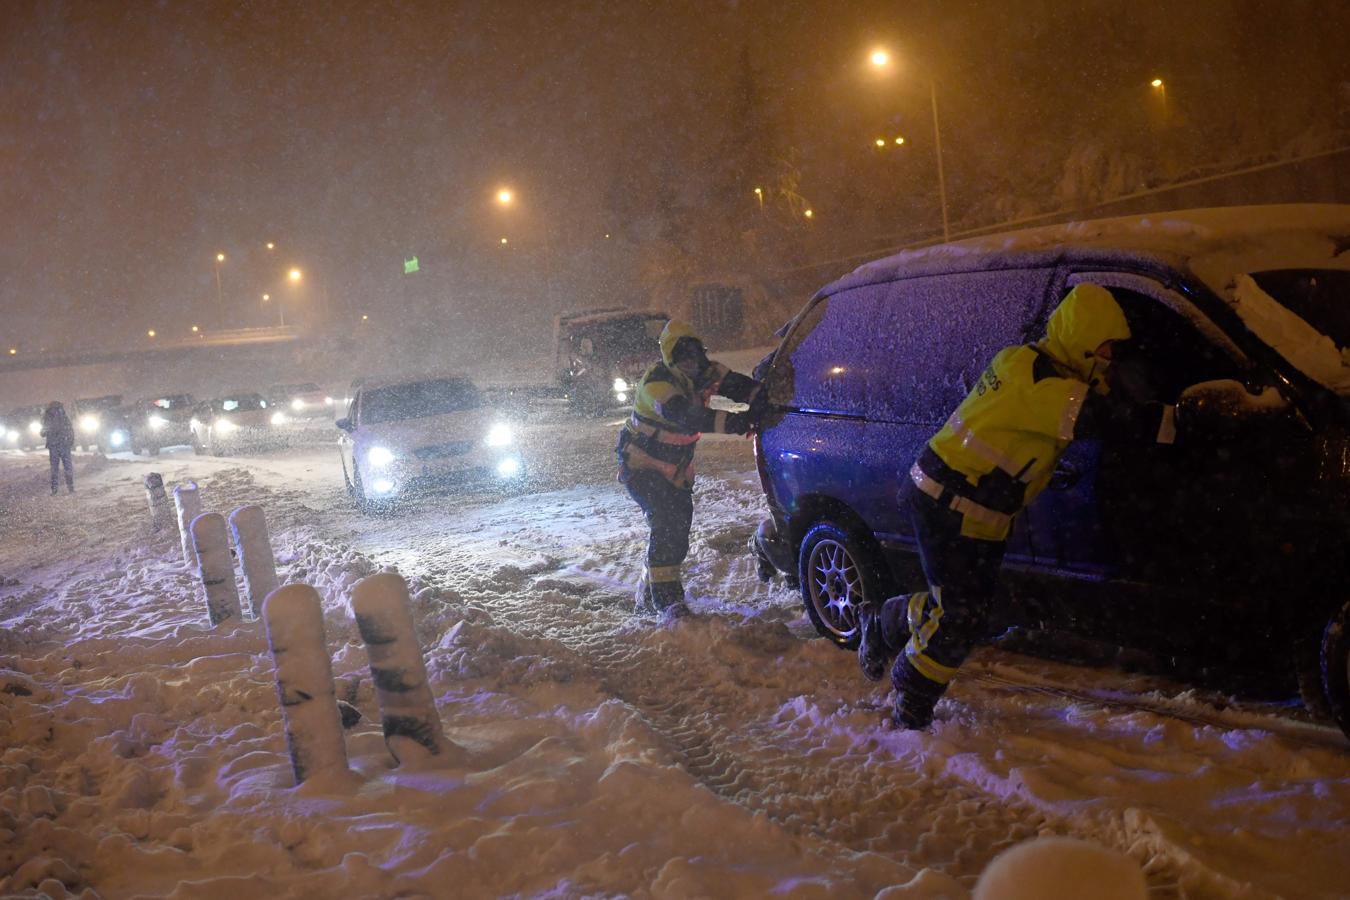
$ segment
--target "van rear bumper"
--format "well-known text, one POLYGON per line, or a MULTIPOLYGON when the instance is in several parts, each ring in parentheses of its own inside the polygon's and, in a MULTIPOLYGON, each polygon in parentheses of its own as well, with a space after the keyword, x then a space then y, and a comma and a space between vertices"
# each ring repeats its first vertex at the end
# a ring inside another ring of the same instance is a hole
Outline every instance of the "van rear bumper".
POLYGON ((797 573, 794 549, 781 533, 773 518, 767 518, 759 525, 751 543, 752 547, 759 561, 761 577, 767 580, 766 566, 784 574, 791 580, 795 581, 797 573))

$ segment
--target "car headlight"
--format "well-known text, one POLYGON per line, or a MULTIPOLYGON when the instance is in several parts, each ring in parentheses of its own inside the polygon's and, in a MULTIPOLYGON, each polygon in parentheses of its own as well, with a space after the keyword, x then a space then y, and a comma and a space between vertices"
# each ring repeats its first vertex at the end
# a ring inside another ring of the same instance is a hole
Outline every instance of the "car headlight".
POLYGON ((521 467, 521 461, 517 458, 513 457, 509 457, 498 462, 496 469, 498 475, 505 478, 509 478, 519 474, 521 467))
POLYGON ((282 425, 289 421, 288 416, 284 413, 280 411, 273 413, 270 419, 271 424, 277 426, 282 425))
POLYGON ((395 486, 394 482, 386 478, 380 478, 373 481, 371 487, 374 492, 380 494, 386 494, 390 493, 394 490, 395 486))
POLYGON ((494 447, 508 446, 513 442, 514 438, 511 427, 505 423, 495 423, 489 430, 486 439, 487 446, 494 447))
POLYGON ((38 420, 33 420, 29 425, 28 431, 34 435, 39 435, 41 431, 41 422, 38 420))
POLYGON ((238 426, 230 420, 226 418, 217 418, 214 423, 214 427, 222 433, 229 433, 235 430, 238 426))
POLYGON ((19 431, 10 428, 7 432, 6 436, 9 443, 17 443, 20 436, 19 431))
POLYGON ((392 463, 395 458, 395 454, 387 448, 382 446, 376 446, 369 449, 367 453, 367 462, 373 467, 378 468, 382 468, 392 463))
POLYGON ((617 393, 627 392, 630 388, 629 383, 621 377, 615 377, 613 384, 613 390, 617 393))
POLYGON ((300 398, 296 398, 291 401, 291 408, 296 411, 302 410, 305 406, 305 402, 300 398))
POLYGON ((81 430, 87 433, 92 433, 97 431, 101 423, 98 416, 91 414, 86 414, 80 418, 79 423, 81 430))
POLYGON ((122 429, 116 429, 109 434, 109 442, 112 447, 120 447, 125 444, 127 435, 122 429))
POLYGON ((330 396, 325 396, 324 401, 325 405, 332 406, 334 403, 334 399, 330 396))
POLYGON ((625 392, 616 392, 616 398, 617 402, 622 403, 628 402, 628 394, 625 392))
POLYGON ((200 427, 201 423, 195 416, 190 418, 189 424, 190 428, 196 429, 200 427))
POLYGON ((166 424, 166 420, 161 415, 150 415, 147 419, 147 423, 152 430, 159 430, 166 424))

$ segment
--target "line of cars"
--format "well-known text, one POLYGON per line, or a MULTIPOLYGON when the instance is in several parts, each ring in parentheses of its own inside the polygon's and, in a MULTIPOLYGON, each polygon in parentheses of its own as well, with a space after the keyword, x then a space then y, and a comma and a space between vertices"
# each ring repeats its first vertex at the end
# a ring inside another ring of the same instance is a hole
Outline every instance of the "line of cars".
MULTIPOLYGON (((232 392, 204 401, 185 393, 162 394, 127 402, 122 394, 77 398, 68 409, 75 435, 75 447, 107 453, 126 452, 155 455, 168 446, 190 446, 198 453, 218 454, 253 447, 271 447, 285 442, 298 428, 331 421, 340 402, 314 383, 274 385, 264 393, 232 392)), ((44 405, 19 407, 0 419, 0 448, 27 450, 42 448, 46 442, 41 434, 44 405)))

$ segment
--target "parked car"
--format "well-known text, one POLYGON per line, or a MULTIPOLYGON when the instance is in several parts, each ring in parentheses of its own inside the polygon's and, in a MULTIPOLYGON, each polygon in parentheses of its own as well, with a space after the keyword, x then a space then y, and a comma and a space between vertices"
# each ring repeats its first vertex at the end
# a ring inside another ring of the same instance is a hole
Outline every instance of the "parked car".
POLYGON ((191 441, 195 453, 217 456, 244 449, 264 449, 277 446, 282 440, 275 425, 285 423, 284 415, 272 409, 261 393, 236 392, 200 403, 195 408, 190 419, 191 441))
POLYGON ((274 385, 265 392, 270 408, 283 411, 290 420, 316 419, 333 419, 335 407, 335 399, 320 386, 312 383, 274 385))
POLYGON ((113 426, 122 420, 118 411, 123 405, 123 395, 107 395, 99 397, 83 398, 75 400, 72 422, 75 431, 76 449, 103 449, 109 446, 109 437, 113 426))
POLYGON ((526 474, 526 463, 518 448, 514 429, 484 397, 470 379, 450 374, 382 381, 366 380, 357 388, 349 416, 336 421, 341 432, 340 449, 344 481, 350 494, 364 507, 385 505, 431 486, 474 481, 509 484, 518 483, 526 474))
POLYGON ((127 410, 126 420, 133 452, 155 455, 164 447, 192 444, 192 429, 190 423, 196 403, 191 394, 169 394, 138 400, 127 410))
POLYGON ((820 633, 844 647, 857 646, 857 608, 921 586, 911 528, 895 497, 921 447, 967 394, 999 348, 1039 338, 1057 301, 1077 282, 1101 283, 1117 297, 1131 325, 1133 351, 1117 382, 1137 398, 1178 403, 1178 442, 1144 448, 1083 439, 1069 445, 1047 489, 1015 520, 1004 567, 1006 592, 991 636, 1013 626, 1142 648, 1190 673, 1199 663, 1224 670, 1270 671, 1271 683, 1297 689, 1313 711, 1328 711, 1350 735, 1350 557, 1345 548, 1350 510, 1350 371, 1340 349, 1350 347, 1350 206, 1308 205, 1192 211, 1069 225, 993 236, 893 256, 864 266, 822 289, 782 331, 782 344, 758 367, 775 405, 756 440, 757 463, 771 514, 754 538, 763 574, 779 569, 800 586, 807 614, 820 633), (1199 382, 1225 398, 1221 413, 1182 390, 1199 382))
POLYGON ((45 440, 41 434, 42 424, 42 417, 45 407, 41 405, 19 407, 9 412, 4 418, 4 426, 0 431, 3 437, 3 447, 10 449, 36 449, 45 446, 45 440))

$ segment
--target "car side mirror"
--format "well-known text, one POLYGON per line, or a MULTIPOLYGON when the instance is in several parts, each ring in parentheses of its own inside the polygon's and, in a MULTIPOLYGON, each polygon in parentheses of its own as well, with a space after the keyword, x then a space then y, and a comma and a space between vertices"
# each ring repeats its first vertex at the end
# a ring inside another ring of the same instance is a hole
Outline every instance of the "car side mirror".
POLYGON ((1176 419, 1179 438, 1197 437, 1201 439, 1233 438, 1254 427, 1290 421, 1292 410, 1290 404, 1275 387, 1266 386, 1256 393, 1236 380, 1224 379, 1199 383, 1186 388, 1179 397, 1176 407, 1176 419))
POLYGON ((349 433, 354 430, 354 425, 349 417, 343 417, 335 421, 335 426, 339 429, 349 433))

